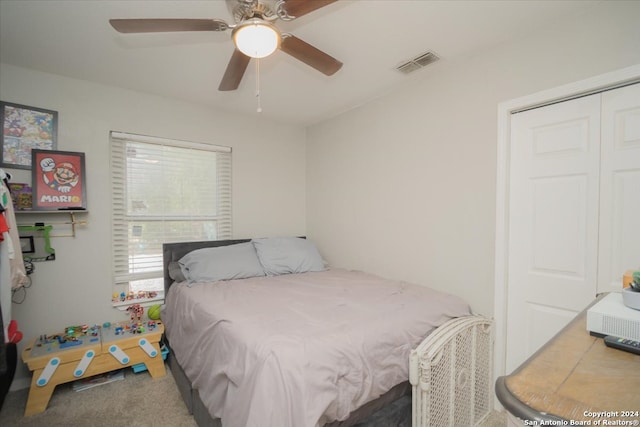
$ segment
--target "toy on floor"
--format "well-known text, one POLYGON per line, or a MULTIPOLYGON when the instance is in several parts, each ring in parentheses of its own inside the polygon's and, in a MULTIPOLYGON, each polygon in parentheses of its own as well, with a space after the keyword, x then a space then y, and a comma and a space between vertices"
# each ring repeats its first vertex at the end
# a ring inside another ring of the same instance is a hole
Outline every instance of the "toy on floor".
MULTIPOLYGON (((166 375, 164 360, 161 356, 160 340, 165 330, 161 322, 154 322, 153 327, 147 322, 128 320, 123 322, 105 322, 101 325, 80 325, 68 326, 59 334, 38 336, 22 351, 22 359, 33 373, 29 395, 25 409, 25 416, 41 413, 46 409, 52 394, 57 385, 139 364, 145 365, 153 379, 166 375)), ((136 318, 137 312, 141 316, 141 311, 134 311, 131 317, 136 318)))

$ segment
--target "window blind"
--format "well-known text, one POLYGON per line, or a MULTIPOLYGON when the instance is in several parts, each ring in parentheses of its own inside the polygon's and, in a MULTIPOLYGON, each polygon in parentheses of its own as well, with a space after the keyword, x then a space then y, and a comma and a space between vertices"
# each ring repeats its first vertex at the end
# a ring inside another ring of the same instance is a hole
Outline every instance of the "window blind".
POLYGON ((231 237, 231 148, 227 147, 117 132, 111 132, 112 225, 112 250, 114 281, 119 288, 127 286, 129 291, 148 290, 162 290, 162 243, 171 242, 224 239, 231 237))

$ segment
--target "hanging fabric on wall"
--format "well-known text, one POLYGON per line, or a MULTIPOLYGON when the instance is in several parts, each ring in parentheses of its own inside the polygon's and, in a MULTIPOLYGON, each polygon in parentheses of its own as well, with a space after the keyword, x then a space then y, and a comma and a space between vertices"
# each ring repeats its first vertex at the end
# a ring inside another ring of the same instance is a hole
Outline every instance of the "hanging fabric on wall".
POLYGON ((23 260, 20 243, 18 229, 6 173, 0 168, 0 177, 2 180, 2 184, 0 192, 0 201, 4 209, 5 219, 9 227, 9 231, 3 234, 8 247, 11 283, 11 289, 16 289, 21 287, 28 282, 23 260))
POLYGON ((2 320, 5 337, 8 337, 8 326, 12 319, 11 307, 12 295, 12 290, 17 289, 28 283, 28 279, 23 260, 21 249, 19 245, 20 240, 8 184, 8 175, 0 168, 0 205, 3 209, 2 216, 7 225, 8 231, 1 232, 3 238, 0 242, 0 306, 2 309, 2 320))

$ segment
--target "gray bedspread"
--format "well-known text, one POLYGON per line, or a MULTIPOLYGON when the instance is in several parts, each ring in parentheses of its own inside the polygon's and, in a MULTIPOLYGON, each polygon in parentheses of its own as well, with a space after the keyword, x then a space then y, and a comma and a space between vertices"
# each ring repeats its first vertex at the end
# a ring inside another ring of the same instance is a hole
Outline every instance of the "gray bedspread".
POLYGON ((347 418, 352 411, 407 379, 409 354, 431 331, 450 319, 471 314, 468 305, 459 298, 421 286, 385 279, 361 272, 333 269, 328 271, 216 282, 188 287, 185 282, 170 287, 162 317, 175 356, 213 417, 221 418, 225 427, 247 426, 312 427, 347 418))

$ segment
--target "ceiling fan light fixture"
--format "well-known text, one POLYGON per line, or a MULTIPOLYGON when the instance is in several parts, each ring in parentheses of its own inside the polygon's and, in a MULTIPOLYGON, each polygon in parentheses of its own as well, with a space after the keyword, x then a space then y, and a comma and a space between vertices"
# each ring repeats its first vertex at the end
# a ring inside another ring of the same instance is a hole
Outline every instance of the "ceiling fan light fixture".
POLYGON ((234 29, 232 35, 236 47, 244 54, 252 58, 263 58, 268 56, 275 52, 280 45, 281 40, 281 36, 278 30, 270 23, 261 19, 254 18, 243 22, 234 29))

